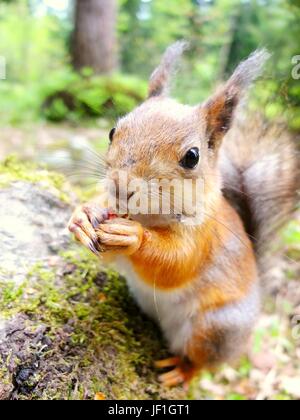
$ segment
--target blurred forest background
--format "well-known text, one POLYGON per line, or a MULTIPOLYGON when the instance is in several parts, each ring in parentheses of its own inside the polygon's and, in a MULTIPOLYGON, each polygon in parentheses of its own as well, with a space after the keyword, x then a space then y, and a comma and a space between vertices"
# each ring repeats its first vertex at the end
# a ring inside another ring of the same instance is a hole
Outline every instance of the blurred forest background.
POLYGON ((4 146, 0 149, 0 158, 12 150, 28 157, 54 164, 59 157, 74 159, 77 150, 87 142, 98 148, 105 148, 105 131, 115 118, 128 112, 145 97, 147 89, 146 81, 167 46, 178 39, 186 39, 192 44, 174 88, 175 96, 188 103, 196 103, 206 98, 211 92, 214 86, 224 80, 238 63, 258 47, 265 46, 273 53, 265 79, 257 87, 255 94, 257 103, 267 117, 285 119, 292 130, 300 132, 300 82, 292 78, 293 57, 299 54, 300 24, 300 0, 179 0, 10 0, 0 0, 0 55, 6 63, 6 80, 0 80, 0 122, 4 146), (74 126, 79 128, 74 139, 74 126), (36 143, 40 146, 37 154, 36 143))
MULTIPOLYGON (((128 112, 145 98, 147 90, 147 78, 159 61, 162 53, 169 44, 179 39, 187 39, 191 44, 174 87, 174 94, 179 100, 193 104, 204 100, 220 82, 224 80, 238 63, 258 47, 267 47, 273 54, 264 77, 257 85, 253 94, 253 104, 263 112, 268 120, 283 120, 297 139, 300 133, 300 70, 296 71, 297 61, 292 58, 300 54, 300 0, 49 0, 0 0, 0 53, 3 70, 6 62, 5 75, 0 82, 0 160, 13 153, 22 159, 45 163, 58 170, 70 175, 71 181, 88 189, 84 169, 79 175, 71 171, 75 162, 93 160, 94 151, 103 151, 107 144, 107 133, 118 117, 128 112)), ((287 253, 282 269, 286 272, 286 283, 274 283, 277 299, 269 302, 254 339, 254 354, 251 360, 245 359, 237 370, 227 368, 212 379, 209 375, 203 378, 201 384, 202 393, 221 398, 234 399, 274 397, 278 399, 300 398, 300 345, 291 335, 291 319, 300 309, 299 287, 300 235, 299 222, 296 218, 283 233, 282 245, 287 253)))
POLYGON ((225 79, 235 66, 257 47, 266 46, 273 54, 266 80, 256 89, 261 106, 268 117, 273 118, 285 116, 293 130, 300 131, 300 83, 292 78, 292 57, 299 54, 300 24, 300 0, 176 0, 0 0, 0 53, 7 63, 6 80, 0 82, 1 125, 17 125, 35 121, 67 122, 76 125, 88 124, 96 127, 101 125, 101 119, 114 118, 127 112, 145 97, 146 87, 145 81, 158 62, 164 49, 175 40, 186 38, 192 44, 175 87, 175 93, 178 98, 189 103, 195 103, 204 99, 216 84, 225 79))

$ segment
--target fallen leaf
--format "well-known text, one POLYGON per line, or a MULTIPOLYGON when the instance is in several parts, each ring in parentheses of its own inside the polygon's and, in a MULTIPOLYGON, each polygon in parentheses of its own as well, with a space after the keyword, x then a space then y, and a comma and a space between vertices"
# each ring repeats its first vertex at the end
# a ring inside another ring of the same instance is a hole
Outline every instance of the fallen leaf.
POLYGON ((105 294, 104 293, 100 293, 98 296, 98 298, 99 302, 103 303, 104 302, 108 299, 107 298, 105 294))
POLYGON ((102 400, 106 400, 106 396, 102 393, 101 392, 97 392, 95 395, 94 400, 98 401, 102 400))

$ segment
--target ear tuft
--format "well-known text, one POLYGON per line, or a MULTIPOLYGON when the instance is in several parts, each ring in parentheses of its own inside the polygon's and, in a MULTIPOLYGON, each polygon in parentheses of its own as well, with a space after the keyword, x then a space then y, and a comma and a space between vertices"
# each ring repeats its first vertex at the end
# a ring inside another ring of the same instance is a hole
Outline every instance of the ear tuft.
POLYGON ((236 69, 228 82, 228 84, 232 85, 241 90, 247 90, 256 79, 260 76, 267 61, 272 55, 265 49, 264 49, 254 51, 245 61, 242 61, 236 69))
POLYGON ((262 72, 264 65, 271 55, 264 48, 251 54, 248 59, 242 62, 237 68, 229 80, 222 88, 218 90, 216 94, 205 103, 201 108, 206 113, 208 141, 209 148, 213 149, 217 149, 220 144, 223 137, 227 132, 231 126, 235 111, 239 102, 245 93, 247 93, 251 85, 258 77, 262 72))
POLYGON ((155 69, 150 78, 149 87, 149 91, 148 98, 167 94, 169 87, 171 78, 176 69, 178 62, 184 51, 188 49, 189 45, 186 41, 178 41, 169 47, 168 47, 165 53, 159 66, 155 69))

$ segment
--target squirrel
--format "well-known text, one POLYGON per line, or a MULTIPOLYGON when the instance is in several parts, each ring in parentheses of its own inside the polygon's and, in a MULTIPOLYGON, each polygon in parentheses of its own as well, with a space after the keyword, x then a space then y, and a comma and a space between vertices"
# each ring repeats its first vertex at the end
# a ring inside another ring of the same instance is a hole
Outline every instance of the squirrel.
MULTIPOLYGON (((201 221, 195 224, 186 222, 193 216, 184 213, 156 214, 129 214, 125 217, 110 209, 108 202, 109 191, 77 209, 69 222, 69 229, 79 241, 97 255, 109 261, 113 259, 119 269, 125 273, 130 291, 144 313, 157 321, 168 343, 172 357, 155 363, 156 367, 164 370, 158 378, 166 387, 187 384, 201 369, 213 369, 224 362, 231 362, 244 352, 260 311, 261 291, 261 278, 264 272, 263 265, 268 253, 266 246, 273 242, 274 235, 291 214, 295 206, 299 181, 298 161, 296 147, 285 130, 281 131, 265 123, 257 116, 245 117, 238 106, 253 83, 261 73, 269 54, 266 50, 257 50, 237 67, 232 76, 204 103, 194 106, 183 105, 169 97, 169 86, 179 58, 187 47, 186 42, 178 41, 167 49, 160 64, 150 78, 148 99, 121 120, 110 133, 110 143, 106 160, 106 178, 114 181, 118 194, 117 209, 120 209, 121 183, 117 176, 119 170, 129 178, 158 179, 201 180, 202 189, 198 204, 202 209, 201 221)), ((133 203, 135 192, 125 191, 122 199, 125 204, 133 203)))

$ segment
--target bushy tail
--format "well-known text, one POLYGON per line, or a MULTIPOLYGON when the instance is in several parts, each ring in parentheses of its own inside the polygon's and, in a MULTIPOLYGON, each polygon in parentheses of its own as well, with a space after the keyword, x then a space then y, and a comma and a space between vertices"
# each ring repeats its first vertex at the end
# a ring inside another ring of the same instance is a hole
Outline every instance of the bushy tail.
POLYGON ((238 211, 245 225, 247 231, 254 244, 259 262, 263 262, 274 241, 276 233, 289 218, 295 209, 299 197, 300 179, 299 162, 300 164, 299 153, 296 148, 296 142, 287 131, 285 126, 276 125, 264 122, 262 116, 254 115, 247 119, 240 114, 226 137, 221 152, 221 167, 224 183, 224 194, 238 211))

